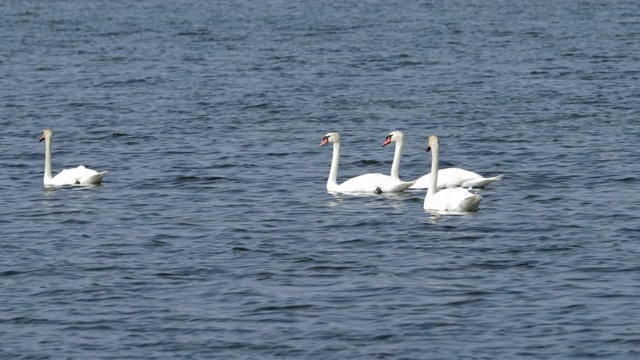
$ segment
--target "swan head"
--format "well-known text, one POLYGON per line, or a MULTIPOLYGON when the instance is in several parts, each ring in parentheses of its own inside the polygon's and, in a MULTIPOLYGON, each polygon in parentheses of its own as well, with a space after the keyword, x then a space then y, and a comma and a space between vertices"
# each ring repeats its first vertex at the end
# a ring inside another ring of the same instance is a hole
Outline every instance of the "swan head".
POLYGON ((384 147, 392 142, 400 142, 404 141, 404 136, 402 132, 400 131, 391 131, 387 136, 382 144, 382 147, 384 147))
POLYGON ((47 138, 51 138, 53 133, 51 129, 45 129, 44 128, 43 133, 39 140, 40 142, 47 139, 47 138))
POLYGON ((323 146, 329 143, 340 143, 340 135, 336 132, 328 132, 323 138, 319 146, 323 146))
POLYGON ((439 140, 437 136, 435 135, 430 135, 428 138, 428 144, 426 150, 427 152, 431 151, 436 152, 438 152, 439 146, 439 140))

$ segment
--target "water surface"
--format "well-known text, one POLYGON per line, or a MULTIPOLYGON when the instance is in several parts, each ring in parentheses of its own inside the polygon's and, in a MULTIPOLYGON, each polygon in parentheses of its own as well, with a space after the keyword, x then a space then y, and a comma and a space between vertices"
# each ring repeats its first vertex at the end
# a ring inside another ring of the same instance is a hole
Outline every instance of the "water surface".
POLYGON ((0 92, 1 158, 0 261, 0 355, 4 358, 189 358, 260 359, 487 358, 637 358, 640 341, 638 271, 640 216, 638 189, 640 6, 634 1, 544 1, 322 2, 70 1, 0 3, 0 92), (504 174, 504 179, 479 192, 483 197, 478 213, 462 216, 436 216, 422 211, 423 191, 390 196, 333 196, 325 190, 332 149, 317 146, 326 132, 339 131, 344 139, 339 180, 369 172, 389 172, 393 153, 379 146, 391 130, 405 131, 406 143, 400 175, 409 181, 430 171, 430 157, 424 150, 429 133, 441 137, 441 165, 462 167, 489 176, 504 174), (44 145, 37 141, 43 128, 54 129, 53 172, 80 164, 109 172, 100 188, 43 188, 44 145))

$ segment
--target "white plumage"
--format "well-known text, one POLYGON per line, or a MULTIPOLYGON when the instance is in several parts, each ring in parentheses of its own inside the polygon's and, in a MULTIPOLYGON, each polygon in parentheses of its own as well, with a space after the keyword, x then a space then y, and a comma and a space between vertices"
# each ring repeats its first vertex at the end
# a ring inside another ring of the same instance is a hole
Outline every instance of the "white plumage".
POLYGON ((53 133, 51 129, 45 129, 40 139, 40 141, 46 140, 45 157, 45 167, 43 183, 47 186, 80 185, 93 185, 100 184, 107 171, 98 172, 81 165, 75 168, 65 169, 54 177, 52 175, 52 153, 51 155, 53 133))
POLYGON ((412 182, 404 182, 391 176, 378 173, 371 173, 358 176, 345 181, 341 184, 337 184, 337 175, 339 162, 341 141, 340 135, 335 132, 330 132, 325 135, 319 146, 323 146, 330 143, 333 143, 333 154, 330 172, 327 183, 327 191, 338 193, 377 193, 400 192, 404 191, 414 183, 412 182))
POLYGON ((466 189, 462 188, 451 188, 440 190, 437 189, 437 178, 439 175, 438 169, 439 165, 439 140, 437 136, 431 135, 428 139, 428 144, 427 151, 432 151, 432 164, 431 173, 437 175, 430 178, 431 182, 424 201, 424 209, 428 211, 445 212, 465 212, 476 211, 482 198, 478 195, 470 192, 466 189))
MULTIPOLYGON (((474 172, 458 168, 439 169, 437 180, 437 185, 438 189, 459 187, 468 188, 481 188, 495 181, 501 180, 504 175, 486 178, 474 172)), ((400 131, 391 131, 382 144, 383 147, 393 142, 397 143, 391 170, 391 176, 399 180, 399 173, 400 159, 404 143, 404 134, 400 131)), ((431 183, 431 172, 417 179, 409 189, 428 189, 431 183)))

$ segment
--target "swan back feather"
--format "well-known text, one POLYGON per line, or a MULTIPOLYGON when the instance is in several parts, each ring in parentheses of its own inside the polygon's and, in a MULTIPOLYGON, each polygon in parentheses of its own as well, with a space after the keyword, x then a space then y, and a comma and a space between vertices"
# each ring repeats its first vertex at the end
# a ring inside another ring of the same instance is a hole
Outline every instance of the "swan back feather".
MULTIPOLYGON (((503 174, 492 177, 484 177, 474 172, 459 168, 447 168, 438 170, 437 187, 441 189, 457 187, 470 188, 482 188, 493 182, 503 179, 503 174)), ((429 173, 417 179, 411 189, 428 189, 431 181, 431 173, 429 173)))

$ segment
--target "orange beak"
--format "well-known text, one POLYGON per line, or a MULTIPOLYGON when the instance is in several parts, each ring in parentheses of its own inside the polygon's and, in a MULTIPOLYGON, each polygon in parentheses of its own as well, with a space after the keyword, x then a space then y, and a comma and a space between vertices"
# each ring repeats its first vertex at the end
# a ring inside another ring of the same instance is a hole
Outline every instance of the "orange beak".
POLYGON ((323 146, 327 144, 328 142, 328 138, 326 137, 324 137, 321 142, 318 146, 323 146))
POLYGON ((391 136, 387 136, 385 140, 382 144, 382 147, 386 147, 385 146, 390 144, 391 142, 391 136))

